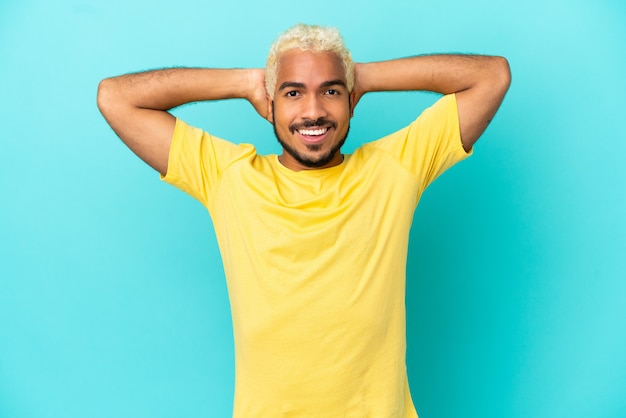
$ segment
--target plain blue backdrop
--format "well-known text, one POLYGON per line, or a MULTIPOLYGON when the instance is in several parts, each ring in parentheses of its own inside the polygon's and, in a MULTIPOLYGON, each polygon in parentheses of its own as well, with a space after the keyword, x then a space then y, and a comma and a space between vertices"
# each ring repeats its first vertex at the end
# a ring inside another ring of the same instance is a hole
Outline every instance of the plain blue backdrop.
MULTIPOLYGON (((0 4, 0 122, 0 414, 1 418, 228 417, 232 412, 234 359, 230 314, 220 258, 208 214, 198 202, 158 180, 158 175, 127 150, 105 123, 95 105, 96 87, 101 78, 133 71, 168 66, 263 67, 269 44, 281 31, 299 21, 339 26, 357 62, 437 52, 466 52, 505 55, 510 61, 514 81, 501 109, 470 158, 445 174, 426 192, 415 214, 408 264, 408 368, 413 397, 421 418, 626 417, 626 167, 623 162, 626 56, 626 7, 622 0, 439 1, 269 2, 164 1, 4 0, 0 4)), ((235 142, 253 142, 263 152, 279 152, 271 128, 244 100, 189 105, 174 112, 189 122, 235 142)), ((427 93, 381 93, 366 96, 356 109, 347 150, 404 126, 438 97, 427 93)))

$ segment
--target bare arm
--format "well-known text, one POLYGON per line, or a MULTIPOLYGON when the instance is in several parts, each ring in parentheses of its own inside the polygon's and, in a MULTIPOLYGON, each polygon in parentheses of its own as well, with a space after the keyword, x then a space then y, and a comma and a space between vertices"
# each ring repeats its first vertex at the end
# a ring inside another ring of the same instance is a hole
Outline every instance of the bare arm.
POLYGON ((364 93, 378 91, 428 90, 444 94, 456 93, 458 108, 462 143, 465 150, 468 152, 486 128, 498 109, 510 84, 510 72, 507 60, 501 57, 469 55, 431 55, 355 65, 355 84, 353 101, 355 105, 364 93))
POLYGON ((259 114, 265 118, 268 112, 264 84, 264 71, 260 69, 206 69, 174 68, 127 75, 106 79, 100 82, 98 90, 98 107, 109 124, 126 145, 149 165, 164 175, 167 171, 169 151, 176 120, 167 110, 189 102, 235 98, 245 98, 251 102, 259 114))

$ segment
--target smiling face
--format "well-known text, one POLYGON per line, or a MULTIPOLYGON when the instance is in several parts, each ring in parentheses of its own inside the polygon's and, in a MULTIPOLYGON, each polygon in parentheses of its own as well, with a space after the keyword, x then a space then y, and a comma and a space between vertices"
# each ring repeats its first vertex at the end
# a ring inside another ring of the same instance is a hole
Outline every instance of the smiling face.
POLYGON ((348 134, 351 113, 349 95, 346 85, 346 77, 341 61, 334 53, 326 52, 317 53, 298 50, 291 50, 280 56, 276 86, 270 119, 274 126, 275 133, 283 148, 283 152, 279 159, 283 165, 295 171, 309 169, 330 167, 340 164, 343 160, 340 150, 348 134))

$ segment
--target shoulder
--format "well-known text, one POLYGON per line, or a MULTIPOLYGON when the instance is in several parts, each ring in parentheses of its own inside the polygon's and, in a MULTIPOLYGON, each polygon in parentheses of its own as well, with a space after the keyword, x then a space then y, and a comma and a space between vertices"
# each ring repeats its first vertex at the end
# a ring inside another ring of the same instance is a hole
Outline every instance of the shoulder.
POLYGON ((240 144, 236 144, 230 141, 214 135, 200 128, 191 125, 180 119, 177 119, 172 146, 183 152, 188 152, 206 157, 212 156, 229 161, 240 159, 249 156, 256 155, 256 149, 253 145, 244 143, 240 144))
MULTIPOLYGON (((423 111, 417 118, 406 126, 380 139, 367 144, 362 147, 362 151, 368 159, 372 156, 385 155, 385 162, 402 167, 425 184, 429 183, 444 170, 469 155, 464 151, 461 140, 457 104, 455 95, 451 94, 440 98, 431 106, 423 111)), ((383 157, 376 157, 377 162, 383 157)))
POLYGON ((236 144, 213 135, 200 128, 192 126, 181 119, 177 119, 169 155, 168 171, 165 180, 173 177, 186 179, 191 178, 202 178, 209 179, 213 182, 220 178, 227 169, 237 162, 256 157, 256 148, 249 144, 236 144))
POLYGON ((443 96, 430 106, 424 110, 412 121, 407 125, 396 131, 377 140, 370 143, 374 146, 384 148, 392 146, 395 141, 404 141, 411 137, 429 137, 434 135, 438 132, 449 130, 458 130, 459 121, 458 118, 458 110, 455 93, 443 96))

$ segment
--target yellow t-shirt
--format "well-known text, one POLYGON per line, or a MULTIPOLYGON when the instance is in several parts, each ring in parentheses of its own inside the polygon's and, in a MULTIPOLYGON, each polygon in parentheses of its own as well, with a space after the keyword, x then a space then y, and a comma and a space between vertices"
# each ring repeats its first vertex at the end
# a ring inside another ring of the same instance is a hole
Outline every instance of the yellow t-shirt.
POLYGON ((341 164, 332 168, 294 172, 280 164, 276 155, 258 156, 253 145, 235 145, 177 120, 165 180, 203 202, 212 217, 224 265, 232 311, 236 354, 235 417, 417 417, 409 392, 405 362, 405 276, 408 238, 414 210, 422 192, 439 174, 468 155, 462 148, 455 95, 444 96, 405 129, 360 147, 341 164))

